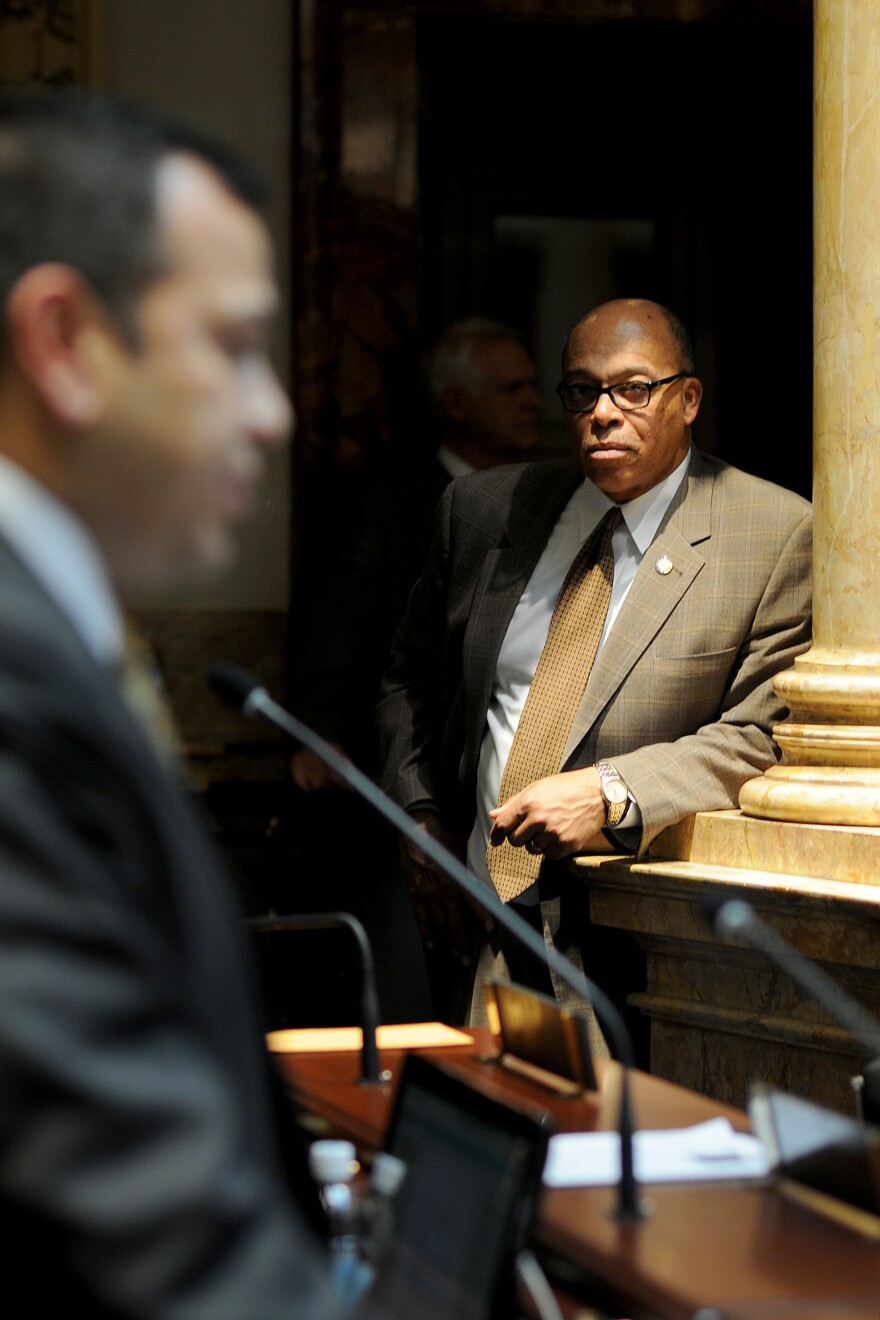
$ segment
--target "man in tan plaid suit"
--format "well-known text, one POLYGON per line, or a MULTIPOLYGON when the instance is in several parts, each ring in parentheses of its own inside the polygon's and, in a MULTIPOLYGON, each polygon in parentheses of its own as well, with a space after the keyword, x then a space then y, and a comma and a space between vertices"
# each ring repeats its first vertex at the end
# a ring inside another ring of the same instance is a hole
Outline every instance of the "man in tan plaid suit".
MULTIPOLYGON (((621 300, 598 307, 574 328, 566 347, 561 395, 577 466, 568 463, 510 466, 455 481, 441 501, 435 543, 399 631, 379 710, 388 791, 432 833, 458 850, 488 885, 487 848, 524 848, 541 862, 538 881, 515 900, 534 924, 560 899, 552 918, 556 942, 570 952, 588 944, 586 970, 620 1000, 635 987, 608 932, 590 932, 583 888, 564 864, 573 854, 609 848, 642 854, 659 831, 694 811, 735 807, 741 785, 779 758, 769 730, 785 713, 771 682, 810 642, 810 507, 801 497, 699 453, 689 438, 702 394, 687 334, 669 310, 643 300, 621 300), (582 542, 615 506, 623 514, 613 533, 613 584, 602 636, 559 761, 507 799, 497 801, 503 772, 565 575, 582 542)), ((473 933, 456 895, 411 851, 405 860, 410 886, 426 945, 473 965, 473 933)), ((519 964, 515 950, 506 950, 515 979, 549 990, 545 970, 519 964)), ((437 1009, 463 1017, 470 987, 458 976, 457 995, 437 1009)))

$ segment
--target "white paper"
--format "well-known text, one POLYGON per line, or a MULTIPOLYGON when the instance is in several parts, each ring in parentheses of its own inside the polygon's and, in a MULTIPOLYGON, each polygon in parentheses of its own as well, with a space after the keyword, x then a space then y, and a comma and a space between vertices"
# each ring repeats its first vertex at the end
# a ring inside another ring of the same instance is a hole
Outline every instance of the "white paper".
MULTIPOLYGON (((696 1182, 762 1178, 769 1172, 769 1163, 762 1144, 751 1134, 737 1132, 726 1118, 720 1117, 688 1128, 657 1131, 637 1131, 634 1138, 634 1166, 636 1179, 641 1183, 696 1182)), ((543 1178, 545 1185, 553 1187, 614 1185, 620 1178, 619 1136, 616 1132, 561 1133, 551 1138, 543 1178)))

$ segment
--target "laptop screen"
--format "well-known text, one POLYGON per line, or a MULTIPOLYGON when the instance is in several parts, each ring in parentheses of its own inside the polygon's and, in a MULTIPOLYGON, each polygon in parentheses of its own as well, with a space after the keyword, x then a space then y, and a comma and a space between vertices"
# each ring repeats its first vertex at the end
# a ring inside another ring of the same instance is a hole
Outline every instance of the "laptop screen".
POLYGON ((513 1295, 513 1254, 522 1242, 534 1213, 548 1141, 548 1122, 543 1116, 525 1114, 490 1099, 421 1057, 407 1057, 386 1148, 405 1162, 407 1172, 395 1202, 395 1235, 369 1299, 380 1314, 399 1320, 486 1320, 513 1295))

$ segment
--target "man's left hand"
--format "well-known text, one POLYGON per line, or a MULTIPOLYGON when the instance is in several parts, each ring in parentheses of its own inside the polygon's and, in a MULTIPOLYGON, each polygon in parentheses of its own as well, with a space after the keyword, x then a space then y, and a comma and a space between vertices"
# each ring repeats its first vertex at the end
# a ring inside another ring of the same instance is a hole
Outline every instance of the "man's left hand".
POLYGON ((575 853, 610 850, 602 831, 606 817, 606 807, 597 770, 593 766, 584 769, 562 772, 533 782, 489 813, 493 822, 490 833, 490 845, 499 846, 506 837, 513 847, 528 846, 529 851, 541 854, 551 860, 558 860, 575 853))

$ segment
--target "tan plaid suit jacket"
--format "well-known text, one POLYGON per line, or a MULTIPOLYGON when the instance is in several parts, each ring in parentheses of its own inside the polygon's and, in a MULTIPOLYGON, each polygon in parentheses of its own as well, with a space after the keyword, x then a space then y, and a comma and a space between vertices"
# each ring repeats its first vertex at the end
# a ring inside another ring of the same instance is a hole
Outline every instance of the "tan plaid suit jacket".
MULTIPOLYGON (((694 811, 735 806, 741 785, 779 758, 769 730, 786 712, 772 691, 772 678, 810 645, 811 510, 802 498, 693 450, 689 470, 644 560, 593 671, 570 734, 561 768, 573 769, 612 759, 639 805, 643 821, 639 852, 664 828, 694 811), (665 554, 673 570, 662 576, 654 566, 665 554)), ((476 772, 499 650, 514 609, 559 516, 581 477, 573 463, 546 463, 496 469, 454 481, 441 502, 436 540, 397 636, 379 710, 386 788, 406 809, 430 805, 466 840, 474 817, 476 772)))

